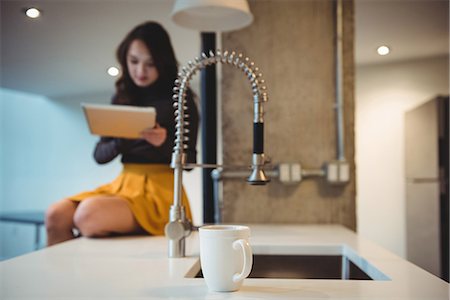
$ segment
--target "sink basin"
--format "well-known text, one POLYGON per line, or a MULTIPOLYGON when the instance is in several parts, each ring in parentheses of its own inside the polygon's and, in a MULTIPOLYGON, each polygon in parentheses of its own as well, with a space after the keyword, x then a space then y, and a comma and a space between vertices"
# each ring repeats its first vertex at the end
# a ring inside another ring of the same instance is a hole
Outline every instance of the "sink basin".
MULTIPOLYGON (((253 266, 249 278, 267 278, 290 279, 322 279, 345 280, 389 280, 389 278, 377 269, 348 246, 344 245, 336 246, 308 246, 286 247, 266 247, 262 248, 254 247, 253 266)), ((186 277, 203 278, 199 261, 186 275, 186 277)))
MULTIPOLYGON (((367 280, 373 280, 368 275, 359 268, 353 262, 345 262, 346 258, 342 256, 300 255, 257 255, 253 255, 253 265, 252 270, 248 278, 269 278, 292 279, 344 279, 367 280)), ((199 278, 203 277, 201 270, 194 277, 199 278)))

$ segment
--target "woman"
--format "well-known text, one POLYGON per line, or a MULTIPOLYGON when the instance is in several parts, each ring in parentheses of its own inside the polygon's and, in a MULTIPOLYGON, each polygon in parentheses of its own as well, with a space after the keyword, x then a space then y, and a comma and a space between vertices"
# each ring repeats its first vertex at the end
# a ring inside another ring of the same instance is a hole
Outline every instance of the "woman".
MULTIPOLYGON (((175 124, 172 96, 172 90, 177 74, 177 63, 169 36, 162 26, 154 22, 147 22, 136 27, 127 35, 117 49, 117 57, 122 69, 122 74, 116 83, 116 93, 112 100, 113 104, 155 107, 157 112, 157 124, 154 128, 143 130, 142 139, 135 140, 107 137, 102 137, 95 147, 94 159, 101 164, 107 163, 120 155, 124 170, 115 180, 92 191, 85 192, 62 200, 49 207, 46 216, 47 244, 52 245, 74 238, 73 228, 75 228, 85 237, 100 237, 115 234, 127 234, 146 233, 154 235, 164 234, 164 227, 168 220, 170 206, 173 200, 173 170, 169 167, 174 140, 175 124)), ((190 138, 187 156, 190 162, 195 162, 198 121, 198 114, 191 91, 187 96, 187 105, 190 117, 190 138)), ((183 204, 186 208, 187 217, 192 218, 187 198, 183 192, 183 204)))

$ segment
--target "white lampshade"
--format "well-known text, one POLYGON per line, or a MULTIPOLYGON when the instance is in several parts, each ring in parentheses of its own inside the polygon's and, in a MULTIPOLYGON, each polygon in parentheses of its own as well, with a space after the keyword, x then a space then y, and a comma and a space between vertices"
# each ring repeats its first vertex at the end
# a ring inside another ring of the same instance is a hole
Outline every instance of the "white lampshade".
POLYGON ((246 0, 177 0, 174 5, 171 17, 175 23, 181 26, 206 32, 223 31, 229 31, 239 29, 249 25, 253 20, 253 16, 250 11, 248 3, 246 0))

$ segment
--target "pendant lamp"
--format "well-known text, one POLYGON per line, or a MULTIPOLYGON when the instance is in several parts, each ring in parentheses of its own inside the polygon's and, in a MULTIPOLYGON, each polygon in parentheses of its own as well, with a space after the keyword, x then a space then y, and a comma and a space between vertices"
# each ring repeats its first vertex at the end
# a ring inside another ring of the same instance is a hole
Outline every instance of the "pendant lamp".
POLYGON ((246 0, 176 0, 171 16, 174 22, 180 26, 205 32, 226 31, 237 30, 249 25, 253 20, 253 16, 250 11, 248 3, 246 0))

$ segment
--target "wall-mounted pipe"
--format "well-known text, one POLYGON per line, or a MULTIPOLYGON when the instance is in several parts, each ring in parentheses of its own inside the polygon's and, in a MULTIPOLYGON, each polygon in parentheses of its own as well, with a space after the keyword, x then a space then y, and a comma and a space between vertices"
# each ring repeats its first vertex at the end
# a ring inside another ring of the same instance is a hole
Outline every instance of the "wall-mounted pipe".
MULTIPOLYGON (((282 163, 269 168, 265 168, 265 173, 272 179, 277 180, 281 183, 286 184, 299 184, 304 178, 311 177, 322 177, 326 176, 326 172, 322 169, 303 169, 299 163, 282 163)), ((251 167, 240 167, 236 166, 236 168, 221 168, 212 170, 211 175, 213 180, 214 192, 214 204, 215 210, 214 219, 215 223, 221 223, 222 221, 223 198, 221 181, 225 179, 242 179, 248 176, 248 169, 251 167)), ((214 165, 208 165, 208 167, 214 168, 214 165)))
POLYGON ((336 0, 336 81, 335 85, 336 93, 335 107, 336 111, 337 140, 337 161, 346 161, 345 155, 344 132, 344 118, 343 114, 344 106, 343 99, 344 101, 343 68, 343 5, 342 0, 336 0))
POLYGON ((335 59, 336 62, 335 67, 335 98, 337 147, 336 160, 329 161, 325 165, 325 169, 327 181, 331 184, 338 185, 346 184, 350 178, 350 167, 345 155, 344 118, 344 100, 343 55, 343 0, 336 0, 335 4, 336 22, 336 36, 335 59))

